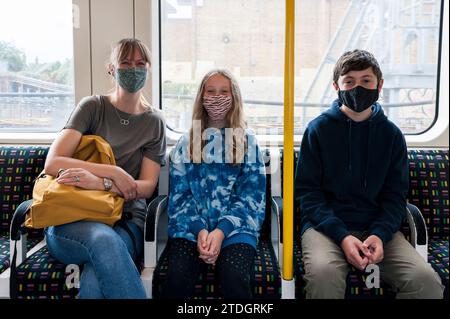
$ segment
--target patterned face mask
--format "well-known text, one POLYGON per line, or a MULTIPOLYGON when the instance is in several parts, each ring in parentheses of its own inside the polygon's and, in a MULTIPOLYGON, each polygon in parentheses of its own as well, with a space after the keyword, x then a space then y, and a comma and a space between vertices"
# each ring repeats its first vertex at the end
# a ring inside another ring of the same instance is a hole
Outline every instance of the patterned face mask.
POLYGON ((225 119, 226 116, 232 105, 232 97, 225 95, 215 95, 211 96, 203 96, 203 105, 207 112, 210 119, 214 121, 219 121, 225 119))
POLYGON ((147 68, 126 68, 122 69, 116 69, 116 79, 118 83, 122 88, 131 93, 134 93, 143 88, 146 82, 147 76, 147 68))

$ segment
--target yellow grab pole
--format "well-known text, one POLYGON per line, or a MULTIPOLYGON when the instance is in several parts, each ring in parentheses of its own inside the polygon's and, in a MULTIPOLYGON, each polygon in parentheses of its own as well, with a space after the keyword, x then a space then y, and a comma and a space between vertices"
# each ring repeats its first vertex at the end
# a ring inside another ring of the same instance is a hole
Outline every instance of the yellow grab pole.
POLYGON ((283 168, 283 269, 282 274, 284 280, 292 280, 293 276, 293 204, 294 198, 293 194, 294 178, 294 66, 295 20, 295 0, 286 0, 286 28, 285 53, 284 112, 284 145, 283 168))

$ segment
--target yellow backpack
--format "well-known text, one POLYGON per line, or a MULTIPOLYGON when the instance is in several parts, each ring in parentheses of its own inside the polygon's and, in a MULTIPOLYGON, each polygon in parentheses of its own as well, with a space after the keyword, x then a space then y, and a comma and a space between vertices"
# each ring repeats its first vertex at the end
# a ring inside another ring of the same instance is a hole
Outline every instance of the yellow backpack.
MULTIPOLYGON (((74 186, 66 185, 58 183, 55 177, 41 173, 36 180, 33 190, 33 201, 27 216, 25 223, 25 227, 36 228, 44 228, 50 226, 55 226, 78 221, 96 221, 113 226, 115 222, 121 219, 124 199, 113 192, 101 190, 87 190, 74 186)), ((93 135, 87 135, 82 137, 79 145, 74 153, 73 158, 90 162, 103 164, 116 165, 114 155, 111 147, 103 138, 93 135)))

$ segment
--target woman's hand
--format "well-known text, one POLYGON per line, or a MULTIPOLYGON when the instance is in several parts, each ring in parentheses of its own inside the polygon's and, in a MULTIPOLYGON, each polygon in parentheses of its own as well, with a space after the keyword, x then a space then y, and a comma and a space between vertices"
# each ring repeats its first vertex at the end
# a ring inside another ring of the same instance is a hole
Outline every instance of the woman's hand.
POLYGON ((111 177, 115 185, 122 195, 126 201, 133 200, 137 198, 137 184, 134 178, 119 166, 115 166, 114 174, 111 177))
POLYGON ((71 168, 62 171, 59 175, 57 179, 58 183, 72 186, 76 186, 84 189, 91 190, 104 190, 103 182, 102 178, 98 177, 86 170, 81 168, 71 168))

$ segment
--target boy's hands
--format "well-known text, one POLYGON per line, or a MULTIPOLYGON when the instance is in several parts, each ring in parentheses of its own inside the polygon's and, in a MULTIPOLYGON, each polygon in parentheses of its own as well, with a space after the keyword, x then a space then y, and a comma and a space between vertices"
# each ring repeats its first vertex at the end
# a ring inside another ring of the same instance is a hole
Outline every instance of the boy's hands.
POLYGON ((198 247, 199 257, 206 263, 211 264, 215 264, 220 252, 222 243, 224 238, 225 237, 223 233, 220 229, 216 229, 209 233, 205 228, 198 234, 197 249, 198 247))
POLYGON ((341 247, 345 255, 348 262, 360 270, 364 270, 369 262, 369 258, 371 255, 367 245, 363 244, 359 239, 352 235, 348 235, 343 239, 341 243, 341 247))
POLYGON ((377 264, 383 260, 384 256, 383 242, 378 236, 374 235, 369 236, 363 243, 357 238, 351 235, 347 235, 341 243, 341 247, 345 255, 348 262, 360 270, 364 270, 368 264, 377 264))
POLYGON ((384 257, 384 252, 383 243, 381 239, 377 236, 375 235, 371 235, 365 240, 363 244, 367 247, 370 253, 369 257, 369 263, 372 264, 376 264, 382 261, 384 257))

